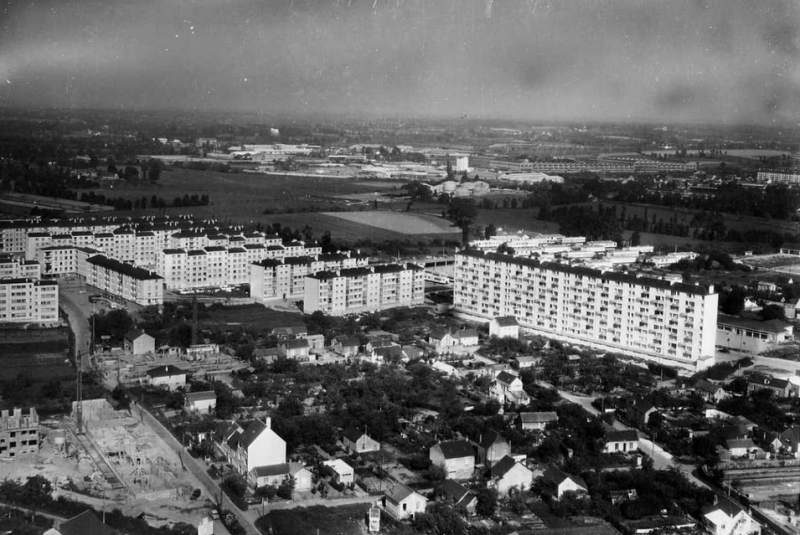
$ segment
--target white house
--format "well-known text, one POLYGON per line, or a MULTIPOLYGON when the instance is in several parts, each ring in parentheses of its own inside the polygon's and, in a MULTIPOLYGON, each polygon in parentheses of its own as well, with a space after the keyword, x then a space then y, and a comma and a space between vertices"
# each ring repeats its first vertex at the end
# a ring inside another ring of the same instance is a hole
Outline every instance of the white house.
POLYGON ((292 478, 294 481, 294 490, 300 492, 305 492, 310 491, 313 485, 313 475, 310 470, 299 463, 284 463, 280 464, 256 467, 249 474, 249 481, 252 487, 256 488, 264 486, 279 486, 285 479, 292 478))
POLYGON ((231 463, 240 474, 247 474, 257 467, 281 464, 286 463, 286 442, 271 429, 271 419, 267 417, 265 422, 258 420, 253 421, 244 431, 237 429, 228 437, 223 448, 229 463, 231 463))
POLYGON ((715 504, 707 506, 703 509, 703 522, 708 532, 712 535, 745 535, 761 532, 761 526, 743 509, 723 496, 715 495, 715 504))
POLYGON ((519 324, 514 316, 503 316, 494 318, 489 323, 489 330, 490 336, 496 336, 500 338, 510 337, 511 338, 519 338, 519 324))
POLYGON ((212 389, 211 391, 193 392, 185 394, 185 406, 187 411, 203 414, 210 414, 214 410, 216 403, 216 395, 212 389))
POLYGON ((584 481, 578 476, 565 473, 555 466, 550 466, 543 474, 545 480, 556 486, 556 498, 559 499, 564 495, 564 493, 569 491, 581 493, 587 493, 588 489, 584 481))
POLYGON ((628 430, 614 431, 607 433, 604 449, 604 453, 625 453, 639 450, 639 439, 638 432, 632 428, 628 430))
POLYGON ((473 474, 475 463, 475 452, 472 445, 468 442, 464 440, 458 440, 454 441, 441 442, 431 447, 429 453, 429 457, 433 465, 440 467, 445 473, 446 478, 458 480, 461 479, 469 479, 473 474))
POLYGON ((469 517, 476 515, 477 501, 477 496, 464 486, 453 480, 447 479, 441 483, 437 489, 437 493, 445 503, 448 503, 453 506, 459 511, 462 507, 469 517))
POLYGON ((492 466, 488 472, 488 479, 491 486, 496 489, 500 496, 505 496, 514 488, 524 491, 530 487, 533 481, 534 473, 522 463, 517 462, 511 457, 506 454, 502 459, 492 466))
POLYGON ((323 464, 332 472, 335 482, 345 485, 349 485, 354 483, 354 468, 341 459, 335 459, 323 462, 323 464))
POLYGON ((558 415, 554 412, 520 412, 517 421, 518 428, 523 431, 543 431, 549 423, 558 423, 558 415))
POLYGON ((343 443, 346 449, 352 453, 357 454, 376 451, 380 451, 380 442, 373 439, 365 432, 358 431, 354 428, 348 428, 343 435, 343 443))
POLYGON ((155 339, 143 331, 136 329, 132 329, 125 333, 123 343, 123 348, 125 351, 134 355, 140 355, 150 353, 155 353, 155 339))
POLYGON ((414 517, 417 513, 424 513, 428 502, 426 498, 409 487, 403 484, 397 483, 390 489, 386 491, 383 500, 384 509, 395 518, 401 520, 414 517))
POLYGON ((149 384, 153 386, 160 386, 165 387, 171 390, 175 390, 185 386, 187 373, 176 366, 168 365, 163 365, 151 369, 146 372, 149 379, 149 384))
POLYGON ((507 371, 500 371, 490 385, 489 395, 501 403, 514 403, 520 405, 527 405, 530 401, 529 396, 524 390, 522 381, 518 376, 507 371))

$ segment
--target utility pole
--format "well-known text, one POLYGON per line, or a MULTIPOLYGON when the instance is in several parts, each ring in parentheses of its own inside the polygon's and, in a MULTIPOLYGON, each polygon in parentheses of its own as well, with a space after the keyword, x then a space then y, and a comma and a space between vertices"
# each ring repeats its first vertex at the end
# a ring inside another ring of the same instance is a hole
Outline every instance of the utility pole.
POLYGON ((192 305, 193 309, 192 314, 192 334, 191 345, 196 347, 197 343, 197 331, 198 327, 197 310, 197 296, 196 291, 193 295, 192 305))

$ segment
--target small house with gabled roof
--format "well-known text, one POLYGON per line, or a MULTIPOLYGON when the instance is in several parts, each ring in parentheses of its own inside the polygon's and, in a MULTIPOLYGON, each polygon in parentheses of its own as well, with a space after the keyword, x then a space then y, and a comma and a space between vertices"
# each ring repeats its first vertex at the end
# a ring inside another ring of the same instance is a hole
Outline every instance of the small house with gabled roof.
POLYGON ((223 448, 229 463, 242 475, 249 474, 255 467, 282 464, 286 462, 286 442, 271 429, 271 419, 267 417, 265 421, 255 420, 248 425, 243 431, 238 427, 231 433, 224 443, 223 448))
POLYGON ((548 424, 559 422, 557 413, 550 411, 547 412, 520 412, 516 420, 517 426, 521 431, 543 431, 548 424))
POLYGON ((372 452, 380 450, 380 442, 370 437, 366 431, 360 431, 352 427, 345 430, 342 440, 345 447, 350 453, 357 454, 372 452))
POLYGON ((493 430, 489 430, 479 437, 477 445, 478 462, 487 466, 491 466, 507 455, 510 455, 510 445, 499 433, 493 430))
POLYGON ((125 333, 123 341, 123 349, 128 353, 135 355, 139 355, 151 353, 155 353, 155 339, 140 329, 131 329, 125 333))
POLYGON ((153 386, 158 386, 165 387, 171 390, 175 390, 182 387, 185 387, 186 383, 187 372, 173 365, 163 365, 147 370, 146 373, 149 384, 153 386))
POLYGON ((385 510, 396 519, 401 520, 410 518, 414 518, 417 514, 425 512, 428 500, 423 496, 407 486, 397 482, 394 486, 386 490, 383 499, 383 505, 385 510))
POLYGON ((564 472, 554 465, 552 465, 545 470, 543 476, 546 481, 555 486, 556 492, 556 498, 559 499, 563 496, 565 492, 571 491, 579 493, 584 493, 588 492, 588 488, 586 484, 580 476, 569 474, 564 472))
POLYGON ((462 510, 466 512, 467 516, 473 516, 476 514, 477 500, 477 496, 468 489, 456 481, 450 479, 446 479, 436 488, 436 493, 442 501, 452 506, 458 510, 462 510))
POLYGON ((623 430, 611 431, 606 434, 604 453, 627 453, 639 450, 639 437, 638 432, 634 429, 623 430))
POLYGON ((489 324, 489 330, 490 336, 495 336, 499 338, 503 338, 507 337, 514 338, 519 338, 519 324, 514 316, 504 316, 498 317, 492 319, 489 324))
POLYGON ((487 473, 487 478, 491 486, 496 489, 500 496, 506 496, 513 489, 518 489, 524 491, 530 487, 534 478, 534 472, 527 467, 510 456, 506 455, 491 467, 487 473))

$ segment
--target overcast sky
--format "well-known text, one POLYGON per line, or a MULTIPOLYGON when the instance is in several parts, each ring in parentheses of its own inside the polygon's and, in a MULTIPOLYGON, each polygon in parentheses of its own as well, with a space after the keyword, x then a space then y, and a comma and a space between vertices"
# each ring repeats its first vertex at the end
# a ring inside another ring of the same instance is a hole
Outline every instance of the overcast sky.
POLYGON ((800 119, 800 2, 793 0, 346 0, 0 0, 0 104, 90 108, 178 109, 431 116, 521 119, 698 121, 716 123, 799 123, 800 119))

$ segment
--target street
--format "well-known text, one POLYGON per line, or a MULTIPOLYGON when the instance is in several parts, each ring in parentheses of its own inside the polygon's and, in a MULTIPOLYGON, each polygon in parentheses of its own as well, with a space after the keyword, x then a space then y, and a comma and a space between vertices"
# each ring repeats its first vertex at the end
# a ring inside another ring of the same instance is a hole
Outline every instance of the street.
POLYGON ((59 305, 66 313, 69 319, 70 326, 75 338, 75 347, 78 353, 82 355, 84 367, 89 364, 89 344, 91 337, 91 327, 88 320, 91 314, 92 305, 88 300, 89 293, 77 275, 70 280, 63 278, 59 279, 59 305))

